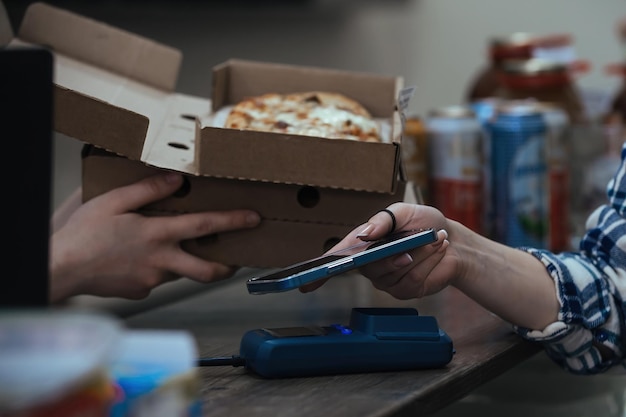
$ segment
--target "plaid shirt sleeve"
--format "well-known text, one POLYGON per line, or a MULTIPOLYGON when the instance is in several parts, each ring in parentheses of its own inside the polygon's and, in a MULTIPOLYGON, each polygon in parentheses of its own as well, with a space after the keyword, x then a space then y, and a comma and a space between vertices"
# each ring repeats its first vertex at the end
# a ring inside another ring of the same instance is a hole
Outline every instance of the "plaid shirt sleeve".
POLYGON ((622 164, 607 186, 608 204, 598 207, 587 219, 586 227, 587 231, 580 243, 579 252, 567 252, 556 254, 548 251, 531 248, 519 248, 532 254, 542 262, 553 279, 561 307, 558 316, 558 321, 541 330, 514 327, 515 331, 526 339, 541 343, 550 357, 563 368, 576 374, 592 374, 601 372, 626 370, 625 352, 626 348, 626 202, 626 144, 621 151, 622 164), (598 349, 599 344, 612 353, 610 360, 602 358, 598 349))

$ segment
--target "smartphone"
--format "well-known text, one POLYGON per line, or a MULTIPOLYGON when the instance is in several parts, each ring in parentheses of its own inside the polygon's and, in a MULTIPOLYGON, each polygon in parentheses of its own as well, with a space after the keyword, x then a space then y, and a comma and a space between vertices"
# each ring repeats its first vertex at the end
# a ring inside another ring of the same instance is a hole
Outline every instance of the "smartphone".
POLYGON ((247 289, 250 294, 261 294, 282 292, 295 289, 311 282, 341 274, 387 257, 403 253, 413 249, 437 241, 437 234, 434 229, 414 230, 401 232, 389 235, 379 240, 360 243, 322 256, 269 272, 260 276, 253 277, 247 280, 247 289))

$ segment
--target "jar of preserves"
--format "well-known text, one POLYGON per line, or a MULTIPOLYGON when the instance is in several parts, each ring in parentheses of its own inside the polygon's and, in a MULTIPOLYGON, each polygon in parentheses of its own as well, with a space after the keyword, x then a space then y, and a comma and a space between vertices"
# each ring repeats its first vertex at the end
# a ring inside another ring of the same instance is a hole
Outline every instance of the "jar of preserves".
POLYGON ((567 114, 572 124, 584 124, 586 120, 586 112, 572 76, 572 71, 569 65, 560 62, 537 58, 523 60, 509 60, 504 63, 499 74, 500 86, 496 92, 497 97, 509 100, 521 100, 532 99, 542 102, 554 103, 563 109, 567 114))
POLYGON ((471 103, 481 99, 493 97, 499 86, 498 72, 505 61, 515 59, 528 59, 532 58, 533 43, 534 35, 527 33, 519 32, 508 35, 494 37, 489 40, 488 53, 488 65, 478 73, 472 81, 468 89, 466 96, 467 103, 471 103))

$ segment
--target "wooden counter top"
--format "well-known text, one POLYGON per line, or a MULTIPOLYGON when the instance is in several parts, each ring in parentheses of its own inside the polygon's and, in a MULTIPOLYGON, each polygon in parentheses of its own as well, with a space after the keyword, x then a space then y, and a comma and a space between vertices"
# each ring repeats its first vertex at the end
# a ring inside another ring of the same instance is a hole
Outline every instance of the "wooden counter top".
POLYGON ((265 327, 282 327, 310 325, 348 324, 352 307, 414 307, 422 315, 431 315, 437 318, 440 327, 452 338, 456 352, 452 360, 445 368, 437 369, 278 379, 264 379, 240 367, 225 366, 201 368, 203 408, 205 416, 287 417, 300 416, 350 417, 415 416, 427 415, 461 398, 482 384, 505 372, 541 350, 537 346, 523 340, 512 332, 511 326, 485 310, 453 288, 448 288, 439 294, 419 300, 400 301, 374 289, 366 279, 353 273, 334 278, 317 291, 305 295, 297 291, 263 295, 248 295, 243 279, 247 274, 238 274, 238 278, 192 297, 127 318, 127 326, 135 328, 186 329, 195 335, 201 357, 238 355, 240 339, 247 330, 265 327))

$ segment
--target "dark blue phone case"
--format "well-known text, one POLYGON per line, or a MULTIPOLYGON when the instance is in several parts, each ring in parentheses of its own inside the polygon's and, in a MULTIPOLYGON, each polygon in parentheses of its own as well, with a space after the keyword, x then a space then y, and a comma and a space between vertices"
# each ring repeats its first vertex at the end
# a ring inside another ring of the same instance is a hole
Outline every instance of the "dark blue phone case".
POLYGON ((249 294, 260 294, 281 292, 291 290, 320 279, 331 277, 382 259, 391 256, 403 253, 424 245, 435 242, 438 236, 434 229, 420 231, 408 231, 390 235, 383 239, 371 242, 365 242, 303 262, 296 264, 256 277, 248 279, 247 286, 249 294))

